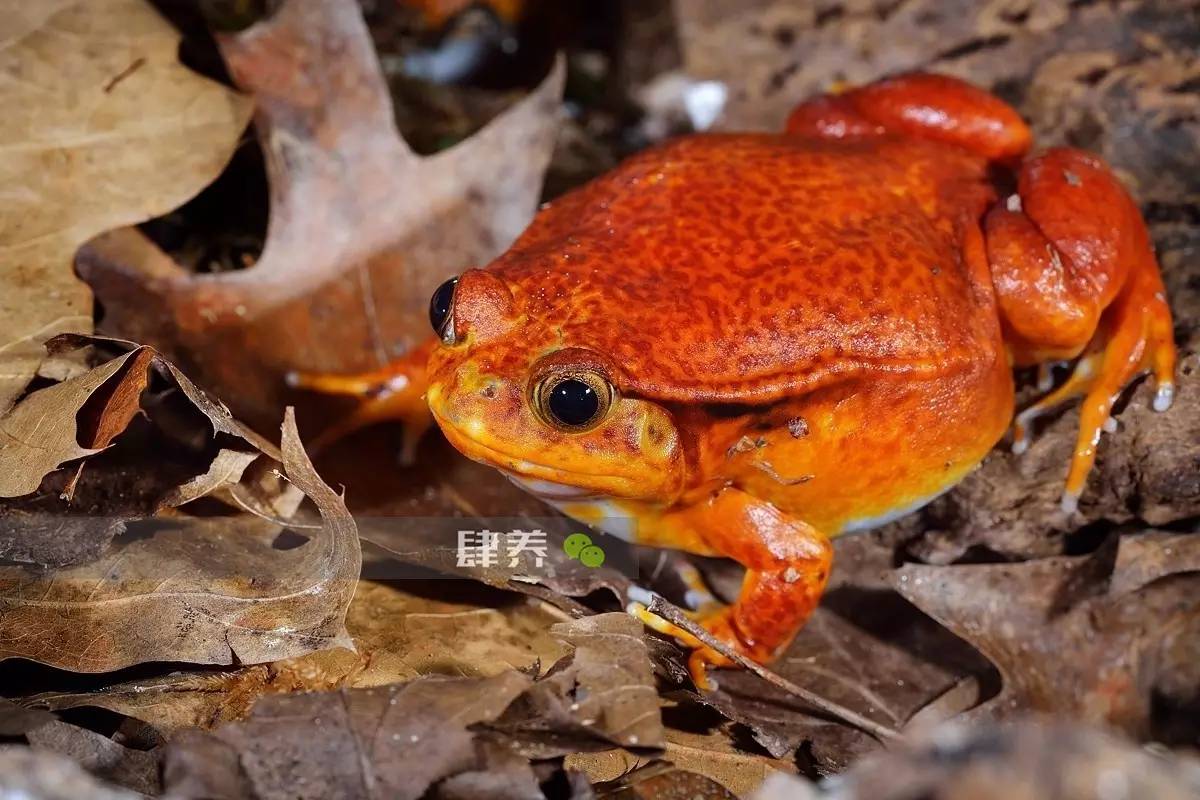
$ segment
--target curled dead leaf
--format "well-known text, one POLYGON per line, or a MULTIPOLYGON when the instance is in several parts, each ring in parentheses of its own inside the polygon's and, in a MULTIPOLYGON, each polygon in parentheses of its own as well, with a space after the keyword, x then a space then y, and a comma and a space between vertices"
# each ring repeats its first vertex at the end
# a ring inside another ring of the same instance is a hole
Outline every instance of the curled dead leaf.
POLYGON ((460 677, 489 677, 514 669, 530 673, 556 662, 568 648, 550 634, 550 627, 562 617, 539 602, 508 593, 468 591, 466 582, 438 580, 383 583, 362 579, 346 616, 346 627, 357 651, 333 649, 225 673, 200 672, 176 673, 110 685, 89 693, 47 692, 21 700, 27 705, 59 710, 84 707, 103 708, 144 721, 167 737, 187 727, 205 728, 244 718, 259 697, 272 694, 383 686, 429 675, 460 677))
MULTIPOLYGON (((148 661, 188 661, 217 664, 267 662, 348 643, 342 623, 358 577, 360 560, 356 529, 341 499, 318 478, 299 443, 291 412, 285 418, 281 451, 248 433, 236 441, 276 473, 294 499, 278 509, 290 513, 305 495, 319 508, 323 522, 300 547, 282 550, 272 545, 286 521, 252 516, 183 516, 137 522, 139 533, 96 560, 57 569, 15 566, 0 567, 0 659, 20 657, 75 671, 102 672, 148 661)), ((232 438, 244 431, 220 408, 150 350, 141 347, 75 380, 94 390, 132 362, 169 376, 213 428, 232 438)), ((70 392, 68 402, 49 405, 62 420, 49 413, 41 418, 56 423, 24 432, 22 442, 36 449, 43 436, 46 442, 75 439, 74 416, 81 389, 70 392)), ((8 516, 5 536, 18 540, 36 531, 20 516, 8 516)), ((115 419, 129 421, 128 402, 115 412, 115 419)), ((96 555, 93 540, 79 544, 90 557, 96 555)), ((52 387, 30 396, 17 410, 22 409, 52 387)), ((102 518, 85 520, 95 528, 106 522, 102 518)), ((195 482, 187 482, 187 492, 197 496, 195 482)), ((209 489, 222 488, 205 474, 209 489)), ((105 526, 106 545, 114 530, 105 526)), ((118 529, 131 520, 116 519, 118 529)))
POLYGON ((68 461, 92 454, 107 445, 127 425, 139 407, 138 398, 147 381, 148 362, 154 352, 146 348, 140 348, 106 363, 82 375, 32 393, 0 420, 0 497, 14 497, 35 492, 46 475, 68 461), (109 396, 94 409, 95 422, 91 431, 78 431, 77 418, 95 394, 105 391, 109 396), (80 439, 90 440, 89 446, 81 446, 80 439))

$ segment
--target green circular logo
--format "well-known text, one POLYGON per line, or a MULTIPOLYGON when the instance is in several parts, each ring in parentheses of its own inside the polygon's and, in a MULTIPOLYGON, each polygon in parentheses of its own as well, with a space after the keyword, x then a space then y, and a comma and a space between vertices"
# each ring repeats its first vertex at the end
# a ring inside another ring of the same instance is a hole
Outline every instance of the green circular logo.
POLYGON ((581 563, 588 567, 593 568, 599 567, 604 563, 605 555, 604 551, 598 546, 593 544, 589 544, 580 551, 578 557, 581 563))
POLYGON ((563 549, 566 555, 573 559, 579 558, 582 551, 592 545, 592 540, 587 534, 581 533, 575 533, 568 536, 563 543, 563 549))

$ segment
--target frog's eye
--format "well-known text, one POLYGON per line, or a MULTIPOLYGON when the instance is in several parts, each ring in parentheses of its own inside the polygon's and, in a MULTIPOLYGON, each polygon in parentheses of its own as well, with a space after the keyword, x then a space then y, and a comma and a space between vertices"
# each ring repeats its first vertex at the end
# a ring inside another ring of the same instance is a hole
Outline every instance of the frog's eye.
POLYGON ((435 332, 446 345, 454 344, 455 336, 452 312, 456 286, 458 282, 458 277, 453 277, 441 284, 431 298, 429 312, 430 322, 435 332))
POLYGON ((596 426, 607 414, 615 398, 615 388, 603 375, 592 371, 570 371, 554 373, 542 379, 535 385, 533 393, 533 405, 542 420, 553 427, 569 432, 581 432, 596 426))

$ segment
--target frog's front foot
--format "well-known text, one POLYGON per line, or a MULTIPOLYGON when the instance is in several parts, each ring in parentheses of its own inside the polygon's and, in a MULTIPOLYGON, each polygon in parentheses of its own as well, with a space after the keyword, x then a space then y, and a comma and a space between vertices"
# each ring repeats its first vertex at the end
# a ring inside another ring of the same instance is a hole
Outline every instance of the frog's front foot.
MULTIPOLYGON (((758 663, 768 663, 790 641, 815 608, 828 579, 832 563, 832 547, 827 537, 811 526, 780 511, 777 507, 730 486, 703 500, 663 516, 664 525, 687 531, 706 545, 706 550, 733 558, 747 569, 738 598, 730 606, 710 605, 690 617, 736 653, 758 663)), ((655 630, 672 636, 693 651, 689 661, 690 673, 699 688, 708 688, 707 666, 730 666, 733 661, 690 633, 646 610, 654 596, 643 590, 631 590, 629 611, 655 630)))
MULTIPOLYGON (((735 662, 688 631, 652 612, 647 608, 654 596, 648 591, 635 587, 629 593, 630 601, 626 608, 627 612, 651 629, 673 638, 683 646, 691 650, 688 662, 689 673, 697 688, 703 691, 714 689, 716 684, 708 677, 708 668, 733 666, 735 662)), ((765 661, 770 654, 757 653, 742 640, 735 628, 730 607, 717 603, 708 603, 701 611, 688 612, 687 616, 732 650, 756 661, 765 661)))
POLYGON ((348 435, 368 426, 385 421, 398 421, 404 425, 404 442, 400 457, 401 465, 410 465, 415 459, 416 447, 422 435, 432 424, 432 417, 424 398, 427 383, 426 364, 432 344, 427 342, 382 369, 358 374, 340 374, 291 372, 285 377, 289 386, 322 394, 357 397, 362 402, 352 413, 330 424, 316 437, 307 443, 310 452, 317 453, 348 435))

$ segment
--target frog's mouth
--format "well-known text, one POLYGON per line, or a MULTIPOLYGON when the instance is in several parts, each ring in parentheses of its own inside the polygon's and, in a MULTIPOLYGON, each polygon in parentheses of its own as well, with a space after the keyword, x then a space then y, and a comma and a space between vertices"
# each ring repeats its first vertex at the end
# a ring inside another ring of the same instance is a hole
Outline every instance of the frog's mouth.
POLYGON ((677 463, 667 458, 661 466, 646 461, 628 448, 609 452, 600 447, 588 447, 586 440, 563 435, 561 442, 549 438, 537 439, 527 448, 524 443, 497 436, 483 415, 473 413, 473 395, 455 396, 434 379, 426 390, 426 398, 433 418, 452 445, 467 457, 498 469, 536 496, 551 503, 570 503, 598 499, 662 500, 675 495, 681 482, 681 473, 677 463))
POLYGON ((573 502, 598 499, 604 496, 585 488, 544 480, 525 477, 519 474, 502 468, 498 468, 509 480, 522 489, 540 499, 550 503, 573 502))
POLYGON ((497 469, 517 485, 540 499, 550 502, 570 502, 614 496, 625 496, 627 491, 633 488, 633 481, 622 476, 582 473, 530 462, 521 456, 498 449, 484 442, 465 427, 456 424, 441 413, 432 401, 429 406, 435 421, 454 447, 469 458, 497 469))

